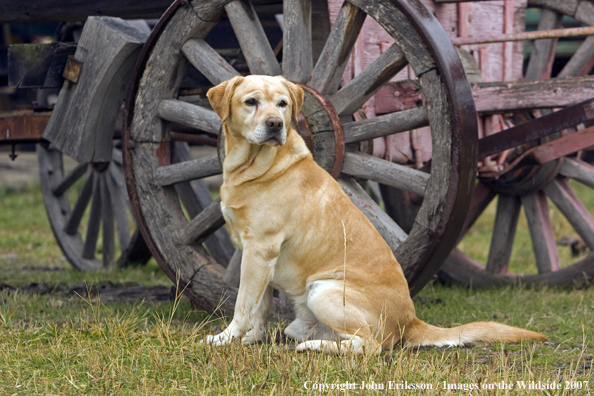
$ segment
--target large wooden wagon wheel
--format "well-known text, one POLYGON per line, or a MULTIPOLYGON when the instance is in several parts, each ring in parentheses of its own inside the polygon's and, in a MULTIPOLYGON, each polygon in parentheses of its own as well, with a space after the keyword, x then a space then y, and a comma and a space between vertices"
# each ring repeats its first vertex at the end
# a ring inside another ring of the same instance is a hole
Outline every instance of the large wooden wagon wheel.
POLYGON ((175 1, 155 28, 138 63, 133 88, 128 99, 124 158, 128 186, 135 217, 156 259, 173 281, 182 285, 195 303, 211 311, 218 306, 225 312, 233 312, 240 251, 228 262, 216 262, 201 242, 224 224, 219 201, 215 201, 195 217, 187 216, 174 185, 222 172, 219 157, 212 155, 171 165, 172 143, 180 135, 171 133, 171 123, 179 123, 213 134, 219 134, 220 120, 209 107, 188 103, 178 94, 184 72, 191 63, 213 86, 240 73, 208 44, 209 34, 218 24, 230 23, 252 74, 284 75, 289 80, 303 84, 306 96, 299 128, 319 164, 339 180, 347 193, 372 222, 393 250, 404 270, 415 294, 432 277, 455 242, 465 215, 472 190, 476 163, 476 115, 469 85, 456 52, 437 21, 419 2, 409 0, 345 1, 331 30, 327 21, 318 20, 317 7, 328 8, 326 3, 307 0, 286 1, 276 10, 284 16, 282 63, 277 59, 260 22, 258 3, 220 0, 209 2, 175 1), (430 172, 426 173, 375 158, 359 150, 360 142, 426 125, 432 127, 433 157, 430 172), (373 119, 353 122, 353 115, 378 89, 408 63, 419 77, 426 104, 418 109, 392 113, 373 119), (369 197, 352 176, 378 181, 420 194, 426 198, 408 235, 369 197), (341 76, 366 15, 373 18, 395 39, 395 44, 346 86, 340 87, 341 76))
MULTIPOLYGON (((509 166, 503 174, 492 177, 479 177, 468 218, 463 233, 467 233, 491 202, 496 200, 496 211, 490 247, 486 261, 482 262, 472 258, 460 248, 454 250, 440 271, 440 276, 447 281, 477 287, 518 283, 557 285, 588 284, 594 277, 594 217, 575 192, 580 189, 582 200, 594 186, 594 167, 580 159, 580 151, 594 145, 594 129, 577 130, 573 128, 541 140, 529 142, 530 138, 516 140, 515 148, 505 153, 505 161, 509 166), (550 215, 552 203, 571 226, 580 240, 573 241, 583 245, 591 253, 580 260, 560 259, 553 222, 550 215), (518 220, 522 207, 525 213, 532 242, 532 250, 535 265, 533 269, 515 269, 510 260, 518 226, 518 220)), ((529 0, 529 5, 543 7, 538 30, 545 30, 557 28, 562 16, 569 15, 588 25, 594 25, 593 13, 585 11, 594 9, 590 1, 559 2, 546 0, 529 0)), ((550 60, 555 47, 551 40, 538 40, 528 65, 525 80, 536 80, 550 77, 550 60)), ((566 77, 587 74, 592 67, 591 60, 594 55, 594 37, 587 37, 557 77, 566 77)), ((569 126, 574 126, 592 117, 582 114, 591 111, 592 105, 591 101, 575 108, 581 114, 573 113, 553 121, 566 124, 550 130, 559 132, 569 126)), ((502 134, 499 140, 508 138, 502 134)), ((497 140, 497 134, 491 138, 497 140)))

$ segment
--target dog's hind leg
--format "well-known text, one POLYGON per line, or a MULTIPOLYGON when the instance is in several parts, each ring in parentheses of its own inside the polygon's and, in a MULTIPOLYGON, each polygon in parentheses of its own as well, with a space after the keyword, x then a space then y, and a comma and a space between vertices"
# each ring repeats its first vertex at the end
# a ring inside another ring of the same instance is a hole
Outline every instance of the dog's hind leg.
POLYGON ((285 335, 300 342, 313 339, 333 340, 340 339, 332 331, 332 330, 322 323, 320 323, 313 313, 307 306, 306 296, 303 298, 295 298, 295 305, 296 319, 290 323, 284 331, 285 335))
POLYGON ((297 351, 315 350, 325 353, 337 353, 376 354, 381 353, 381 347, 374 338, 370 326, 367 322, 364 315, 356 305, 352 293, 348 293, 348 299, 344 294, 344 289, 341 282, 333 280, 322 280, 313 282, 308 287, 309 291, 308 295, 307 306, 319 321, 333 331, 335 337, 342 341, 338 342, 326 339, 318 339, 303 342, 297 346, 297 351))

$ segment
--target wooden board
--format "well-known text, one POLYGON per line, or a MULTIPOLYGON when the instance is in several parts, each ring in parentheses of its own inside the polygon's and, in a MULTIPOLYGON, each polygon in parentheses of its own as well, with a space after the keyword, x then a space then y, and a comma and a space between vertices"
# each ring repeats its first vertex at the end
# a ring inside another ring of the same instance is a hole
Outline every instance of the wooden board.
POLYGON ((77 83, 66 80, 58 98, 48 125, 43 136, 62 152, 80 162, 109 162, 112 157, 112 140, 115 124, 134 65, 147 35, 119 18, 101 17, 90 17, 85 25, 74 58, 83 64, 77 83))

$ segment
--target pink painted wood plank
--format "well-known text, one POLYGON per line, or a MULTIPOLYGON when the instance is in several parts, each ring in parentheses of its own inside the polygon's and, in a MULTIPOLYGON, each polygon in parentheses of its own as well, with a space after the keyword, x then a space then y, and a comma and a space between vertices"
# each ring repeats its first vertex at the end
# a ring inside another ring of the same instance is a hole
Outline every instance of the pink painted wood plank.
POLYGON ((550 217, 548 204, 546 195, 541 191, 522 196, 522 202, 528 222, 533 246, 533 249, 539 273, 545 273, 558 270, 560 269, 560 262, 556 246, 556 242, 550 217))

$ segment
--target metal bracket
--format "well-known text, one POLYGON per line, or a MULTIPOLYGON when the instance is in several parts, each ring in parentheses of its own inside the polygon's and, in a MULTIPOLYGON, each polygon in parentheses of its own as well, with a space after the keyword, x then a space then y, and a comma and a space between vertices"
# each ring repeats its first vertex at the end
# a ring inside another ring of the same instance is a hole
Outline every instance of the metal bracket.
POLYGON ((78 83, 79 77, 81 73, 83 65, 83 62, 76 60, 73 55, 69 55, 66 62, 65 68, 63 73, 63 77, 73 83, 78 83))

